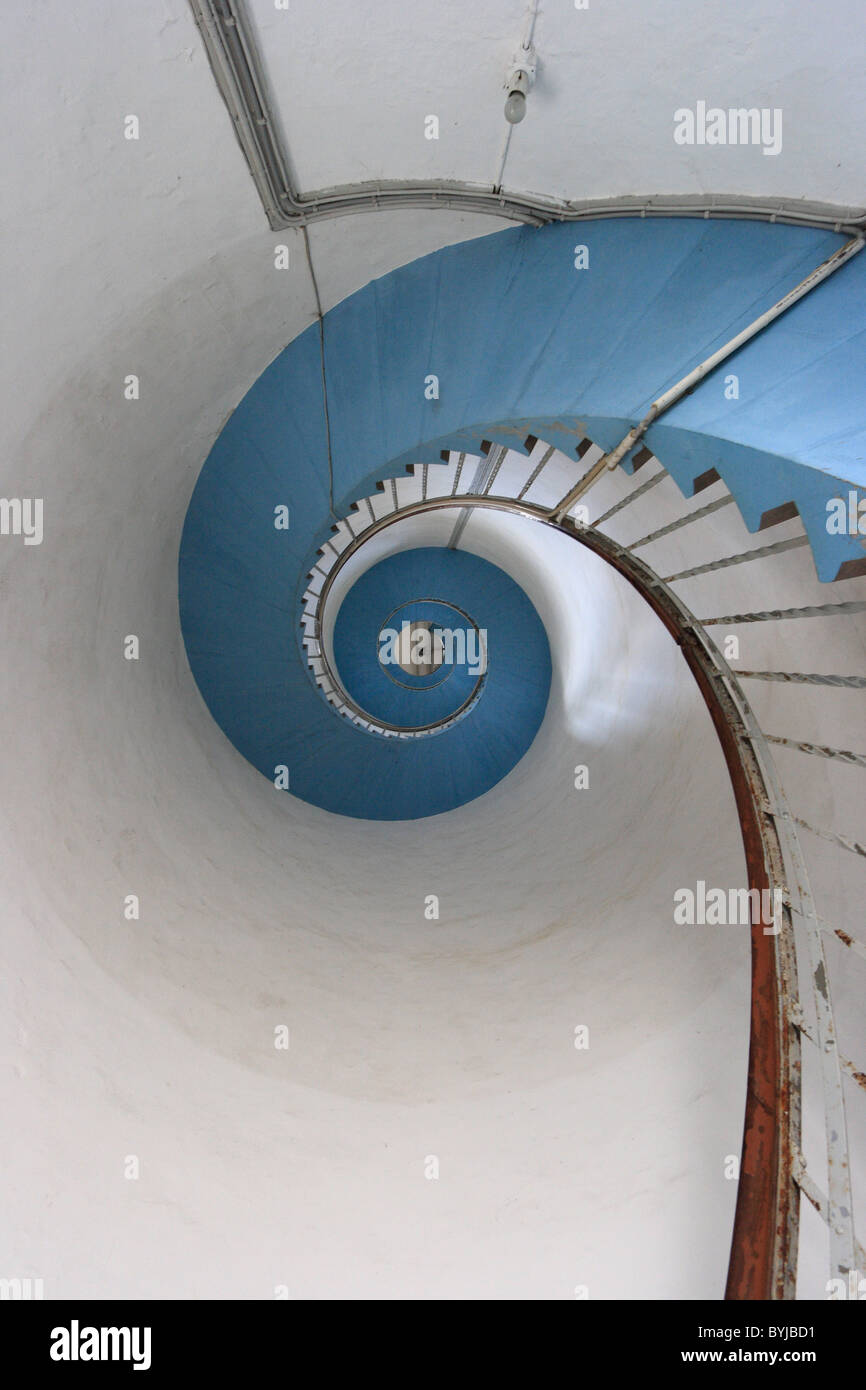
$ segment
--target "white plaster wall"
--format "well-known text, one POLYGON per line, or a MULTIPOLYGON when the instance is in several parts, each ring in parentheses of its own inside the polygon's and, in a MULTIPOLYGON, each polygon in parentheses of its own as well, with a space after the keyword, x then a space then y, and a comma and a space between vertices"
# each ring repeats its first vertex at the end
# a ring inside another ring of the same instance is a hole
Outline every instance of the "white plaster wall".
POLYGON ((706 739, 707 717, 674 649, 632 594, 595 561, 572 578, 599 596, 591 659, 572 675, 579 712, 566 723, 556 707, 533 754, 488 798, 436 821, 394 826, 341 821, 280 796, 236 754, 205 712, 186 668, 176 628, 172 572, 151 530, 139 529, 140 555, 128 545, 102 559, 103 584, 86 572, 94 538, 41 550, 37 589, 19 580, 22 621, 47 587, 54 643, 22 650, 3 696, 6 711, 34 710, 5 767, 4 879, 15 886, 7 928, 16 1064, 6 1101, 19 1134, 7 1167, 15 1214, 8 1261, 44 1278, 49 1293, 267 1297, 277 1282, 302 1295, 567 1296, 582 1282, 597 1296, 720 1293, 734 1188, 721 1177, 723 1156, 738 1149, 746 1039, 746 949, 742 934, 700 940, 671 926, 672 888, 702 871, 724 883, 743 874, 721 755, 706 739), (101 601, 131 585, 150 619, 141 663, 132 668, 93 622, 101 601), (572 790, 575 761, 591 764, 591 791, 572 790), (123 920, 125 893, 141 895, 141 921, 123 920), (423 920, 425 893, 441 895, 441 921, 423 920), (274 1052, 273 1028, 290 1025, 291 1052, 274 1052), (575 1024, 591 1026, 590 1052, 573 1050, 575 1024), (141 1180, 123 1181, 125 1155, 141 1157, 141 1180), (424 1180, 427 1154, 442 1162, 438 1185, 424 1180), (697 809, 709 786, 716 811, 703 821, 697 809), (659 854, 659 819, 678 849, 659 854), (83 566, 83 577, 63 587, 61 570, 83 566))

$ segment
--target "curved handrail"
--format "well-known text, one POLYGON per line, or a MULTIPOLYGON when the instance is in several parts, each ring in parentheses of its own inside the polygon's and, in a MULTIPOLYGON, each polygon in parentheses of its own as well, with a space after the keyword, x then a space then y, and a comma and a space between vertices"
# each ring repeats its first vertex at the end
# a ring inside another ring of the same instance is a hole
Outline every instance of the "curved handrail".
MULTIPOLYGON (((749 889, 781 893, 782 917, 768 933, 759 917, 751 926, 751 1015, 747 1090, 739 1185, 726 1288, 727 1299, 786 1299, 795 1295, 800 1192, 823 1199, 806 1173, 801 1146, 800 1105, 800 1034, 803 1022, 797 994, 797 955, 792 913, 797 912, 807 927, 810 979, 822 976, 823 942, 794 821, 777 775, 770 747, 736 676, 703 626, 666 582, 632 552, 596 528, 522 499, 499 495, 462 493, 411 501, 371 522, 336 558, 317 597, 316 626, 321 661, 330 669, 321 639, 321 618, 338 574, 368 540, 408 518, 444 510, 477 509, 511 513, 552 528, 595 551, 627 579, 653 609, 678 644, 707 705, 724 754, 736 802, 748 872, 749 889)), ((829 995, 817 1010, 827 1117, 829 1166, 842 1190, 824 1200, 834 1270, 853 1269, 861 1252, 854 1234, 847 1160, 847 1136, 829 995)))

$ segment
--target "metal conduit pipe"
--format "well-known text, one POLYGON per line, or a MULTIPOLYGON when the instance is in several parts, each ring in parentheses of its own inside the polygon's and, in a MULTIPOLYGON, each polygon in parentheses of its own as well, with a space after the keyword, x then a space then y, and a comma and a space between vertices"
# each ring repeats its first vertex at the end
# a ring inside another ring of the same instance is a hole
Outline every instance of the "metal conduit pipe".
POLYGON ((866 226, 866 215, 857 209, 815 205, 806 210, 788 207, 783 200, 723 196, 563 200, 521 193, 505 193, 497 185, 488 189, 456 180, 430 181, 393 180, 386 183, 348 185, 303 195, 294 185, 290 172, 290 159, 279 134, 251 24, 241 0, 190 0, 193 16, 200 31, 214 75, 272 228, 302 227, 311 222, 361 212, 411 208, 448 209, 481 213, 533 226, 603 217, 695 216, 752 219, 828 228, 861 236, 866 226))

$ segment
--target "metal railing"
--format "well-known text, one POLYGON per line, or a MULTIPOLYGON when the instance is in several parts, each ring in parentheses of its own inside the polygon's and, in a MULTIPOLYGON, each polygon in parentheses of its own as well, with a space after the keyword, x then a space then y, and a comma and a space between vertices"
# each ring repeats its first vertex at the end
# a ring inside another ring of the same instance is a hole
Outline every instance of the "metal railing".
MULTIPOLYGON (((524 452, 486 444, 481 455, 451 453, 442 464, 420 464, 399 482, 391 477, 374 496, 361 499, 320 550, 303 599, 302 639, 313 678, 336 712, 369 732, 394 737, 418 735, 382 724, 355 705, 341 686, 324 650, 325 612, 338 575, 370 539, 410 518, 449 509, 467 515, 477 508, 512 513, 560 532, 600 554, 637 588, 678 642, 710 710, 725 755, 738 809, 751 889, 779 892, 781 915, 769 933, 759 917, 752 925, 752 1008, 746 1114, 736 1214, 726 1294, 729 1298, 794 1298, 796 1289, 800 1197, 805 1196, 828 1226, 829 1277, 847 1280, 852 1270, 866 1273, 866 1253, 856 1237, 849 1161, 843 1075, 866 1087, 864 1071, 839 1052, 824 941, 828 933, 854 954, 866 959, 866 946, 845 926, 831 925, 817 913, 798 830, 803 829, 861 857, 866 851, 853 837, 815 827, 791 812, 771 749, 780 746, 866 768, 866 755, 764 733, 741 684, 753 678, 861 687, 866 677, 733 670, 709 633, 718 623, 783 621, 792 616, 849 616, 866 610, 860 601, 698 619, 671 586, 691 577, 802 549, 807 539, 802 535, 660 576, 635 551, 701 521, 735 500, 727 494, 623 546, 600 527, 646 495, 669 475, 646 449, 641 463, 652 461, 658 469, 589 524, 586 505, 573 502, 575 459, 531 436, 524 452), (825 1191, 807 1166, 801 1116, 802 1048, 814 1049, 821 1076, 827 1180, 825 1191)), ((578 468, 596 470, 603 450, 585 439, 576 450, 578 468)))

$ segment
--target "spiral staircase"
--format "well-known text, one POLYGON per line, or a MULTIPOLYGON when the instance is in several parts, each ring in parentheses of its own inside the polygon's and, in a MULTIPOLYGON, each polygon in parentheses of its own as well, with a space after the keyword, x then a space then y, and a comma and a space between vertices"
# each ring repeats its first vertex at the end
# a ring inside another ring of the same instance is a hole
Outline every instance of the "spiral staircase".
MULTIPOLYGON (((864 1099, 855 1049, 838 1050, 826 937, 863 957, 849 920, 818 913, 799 831, 836 848, 841 901, 855 903, 862 846, 844 829, 818 824, 787 798, 773 754, 777 747, 851 768, 863 759, 848 749, 794 737, 800 715, 757 715, 745 689, 747 681, 857 692, 866 679, 851 670, 851 625, 864 610, 862 541, 856 526, 828 527, 834 497, 849 499, 850 480, 818 470, 801 442, 794 457, 758 450, 772 397, 797 361, 801 400, 817 401, 834 358, 833 333, 846 331, 835 304, 864 294, 857 260, 767 327, 767 300, 785 300, 811 259, 839 255, 832 238, 777 228, 600 222, 582 232, 603 268, 586 289, 570 268, 571 229, 508 233, 415 263, 348 301, 324 319, 324 362, 333 475, 351 506, 331 521, 302 497, 329 494, 318 464, 305 483, 303 451, 294 443, 322 425, 325 398, 319 394, 309 423, 294 395, 305 343, 291 344, 237 410, 207 463, 191 502, 181 549, 181 616, 192 669, 210 709, 241 752, 291 793, 343 814, 394 820, 442 814, 490 790, 531 750, 550 687, 545 655, 503 575, 496 594, 459 565, 481 513, 548 529, 597 554, 634 586, 677 643, 700 688, 725 754, 740 820, 750 888, 778 895, 782 910, 774 926, 753 912, 751 1035, 744 1146, 728 1288, 733 1297, 792 1296, 796 1285, 800 1193, 827 1222, 832 1278, 861 1268, 843 1101, 864 1099), (430 691, 404 693, 401 716, 383 717, 375 637, 391 614, 422 599, 448 602, 491 633, 485 687, 430 714, 430 691), (635 429, 644 414, 631 372, 653 370, 659 396, 698 358, 712 364, 661 424, 635 429), (801 1093, 804 1046, 823 1095, 823 1135, 804 1138, 801 1093), (314 550, 295 585, 295 649, 285 647, 291 604, 275 602, 276 574, 314 550), (631 301, 628 268, 638 263, 645 288, 638 327, 611 311, 631 301), (370 464, 412 430, 423 435, 369 486, 370 464), (469 364, 480 357, 472 325, 480 323, 500 347, 477 380, 469 364), (264 538, 263 521, 287 497, 295 529, 264 538), (728 662, 714 638, 720 629, 754 655, 746 669, 728 662), (411 420, 373 419, 362 403, 393 396, 411 420), (525 325, 517 347, 497 330, 497 308, 525 325), (442 392, 426 407, 420 384, 442 363, 442 392), (495 426, 471 426, 486 390, 495 426), (727 410, 723 435, 695 427, 727 410), (820 602, 815 570, 841 596, 820 602), (825 352, 804 360, 802 345, 820 335, 825 352), (741 397, 726 401, 723 382, 750 383, 741 397), (660 290, 647 289, 647 240, 660 290), (433 284, 437 292, 435 318, 422 317, 433 284), (820 619, 822 661, 809 660, 820 619), (761 327, 743 348, 745 317, 761 327), (453 406, 447 399, 451 374, 460 385, 453 406), (749 545, 749 530, 771 533, 749 545), (757 642, 752 623, 771 635, 757 642)), ((789 414, 774 432, 788 440, 817 421, 789 414)))
MULTIPOLYGON (((624 207, 489 232, 490 209, 453 191, 448 235, 432 237, 418 201, 360 218, 412 218, 384 269, 371 231, 352 276, 300 323, 271 290, 273 243, 253 221, 211 257, 197 249, 215 205, 189 232, 186 269, 139 285, 127 319, 106 320, 73 372, 61 352, 50 409, 16 415, 19 493, 44 491, 57 545, 0 555, 7 624, 3 866, 9 883, 8 978, 17 1057, 7 1082, 25 1142, 9 1158, 18 1211, 4 1258, 11 1271, 46 1278, 54 1296, 217 1297, 828 1298, 866 1277, 866 1071, 862 689, 866 686, 866 520, 862 525, 866 270, 859 222, 624 207), (379 642, 388 625, 448 623, 483 639, 484 661, 385 669, 379 642), (702 884, 756 892, 747 922, 677 921, 676 894, 702 884), (145 383, 132 408, 98 391, 108 363, 145 383), (127 632, 141 636, 141 659, 118 657, 127 632), (231 281, 236 257, 253 267, 243 291, 231 281)), ((281 236, 308 236, 306 218, 288 201, 264 203, 281 236)), ((241 169, 228 195, 246 208, 241 169)), ((322 237, 320 268, 342 243, 322 237)))

